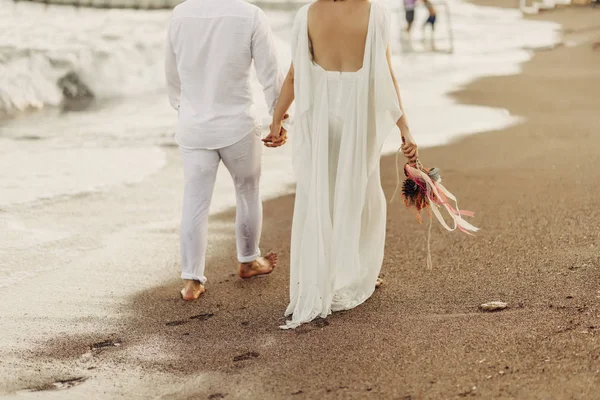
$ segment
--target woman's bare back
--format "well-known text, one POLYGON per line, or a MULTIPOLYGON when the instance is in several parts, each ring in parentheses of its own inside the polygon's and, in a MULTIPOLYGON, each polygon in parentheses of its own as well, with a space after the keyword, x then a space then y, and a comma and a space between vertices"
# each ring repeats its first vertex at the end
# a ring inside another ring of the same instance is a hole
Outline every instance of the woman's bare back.
POLYGON ((311 43, 314 62, 329 71, 355 72, 362 68, 366 41, 369 25, 371 3, 367 0, 319 0, 310 7, 308 14, 308 30, 311 43))

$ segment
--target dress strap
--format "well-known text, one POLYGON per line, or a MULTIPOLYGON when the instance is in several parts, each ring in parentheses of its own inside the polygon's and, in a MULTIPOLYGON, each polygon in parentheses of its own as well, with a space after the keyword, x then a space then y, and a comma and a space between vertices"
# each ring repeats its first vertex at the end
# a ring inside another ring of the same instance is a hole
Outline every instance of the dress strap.
POLYGON ((311 4, 307 4, 298 11, 294 24, 292 43, 292 52, 295 74, 295 78, 294 82, 296 97, 296 113, 295 118, 300 119, 310 108, 312 96, 311 77, 312 61, 308 44, 308 10, 311 4))
POLYGON ((373 2, 370 6, 370 14, 369 19, 367 36, 365 46, 363 60, 363 69, 369 63, 371 59, 372 48, 373 36, 374 38, 373 31, 375 23, 375 14, 377 10, 373 2))

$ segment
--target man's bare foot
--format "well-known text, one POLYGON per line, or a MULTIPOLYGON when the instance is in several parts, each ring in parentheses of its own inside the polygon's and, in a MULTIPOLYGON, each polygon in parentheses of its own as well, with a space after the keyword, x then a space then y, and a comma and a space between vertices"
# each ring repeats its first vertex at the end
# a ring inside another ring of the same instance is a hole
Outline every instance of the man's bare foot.
POLYGON ((270 252, 264 257, 258 257, 255 261, 248 263, 240 263, 239 274, 240 278, 244 279, 248 279, 260 275, 266 275, 271 273, 277 264, 277 256, 274 252, 270 252))
POLYGON ((383 278, 379 277, 378 276, 375 287, 376 289, 382 286, 384 282, 383 278))
POLYGON ((198 299, 205 291, 204 287, 199 281, 191 280, 184 280, 184 287, 180 293, 184 301, 194 301, 198 299))

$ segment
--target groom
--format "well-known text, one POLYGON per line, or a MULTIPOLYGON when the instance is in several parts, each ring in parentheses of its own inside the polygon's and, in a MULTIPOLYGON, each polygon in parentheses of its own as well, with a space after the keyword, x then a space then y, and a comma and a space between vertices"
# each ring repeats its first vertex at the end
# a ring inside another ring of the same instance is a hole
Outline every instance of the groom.
MULTIPOLYGON (((181 294, 185 301, 195 301, 205 290, 205 258, 208 240, 208 214, 218 167, 222 160, 234 181, 237 203, 236 220, 237 254, 239 264, 239 276, 244 279, 270 273, 276 265, 277 257, 273 252, 262 257, 259 249, 262 221, 262 206, 259 190, 262 145, 260 135, 260 128, 252 111, 253 99, 250 83, 252 61, 272 114, 284 79, 279 70, 274 42, 267 18, 260 9, 241 0, 188 0, 174 8, 168 32, 165 67, 169 99, 174 109, 178 111, 178 122, 175 137, 182 155, 185 184, 180 238, 183 287, 181 294)), ((282 136, 271 144, 273 148, 286 142, 286 132, 282 129, 282 136)))

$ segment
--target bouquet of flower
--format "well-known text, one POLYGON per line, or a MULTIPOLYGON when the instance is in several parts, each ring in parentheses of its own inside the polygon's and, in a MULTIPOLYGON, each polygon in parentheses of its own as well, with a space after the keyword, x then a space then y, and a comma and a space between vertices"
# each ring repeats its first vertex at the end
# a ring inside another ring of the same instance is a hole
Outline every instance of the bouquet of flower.
MULTIPOLYGON (((404 173, 406 178, 402 186, 402 194, 406 207, 414 209, 418 219, 421 223, 421 211, 426 210, 434 215, 441 225, 449 231, 453 231, 457 229, 465 233, 477 232, 479 229, 463 219, 463 216, 468 217, 474 216, 473 212, 458 209, 458 203, 456 197, 441 184, 442 179, 438 168, 425 168, 417 158, 415 161, 407 163, 404 167, 404 173), (444 219, 440 210, 445 209, 450 216, 453 222, 453 226, 449 226, 444 219)), ((398 184, 392 200, 395 198, 400 186, 400 176, 398 168, 398 158, 396 163, 398 184)))

